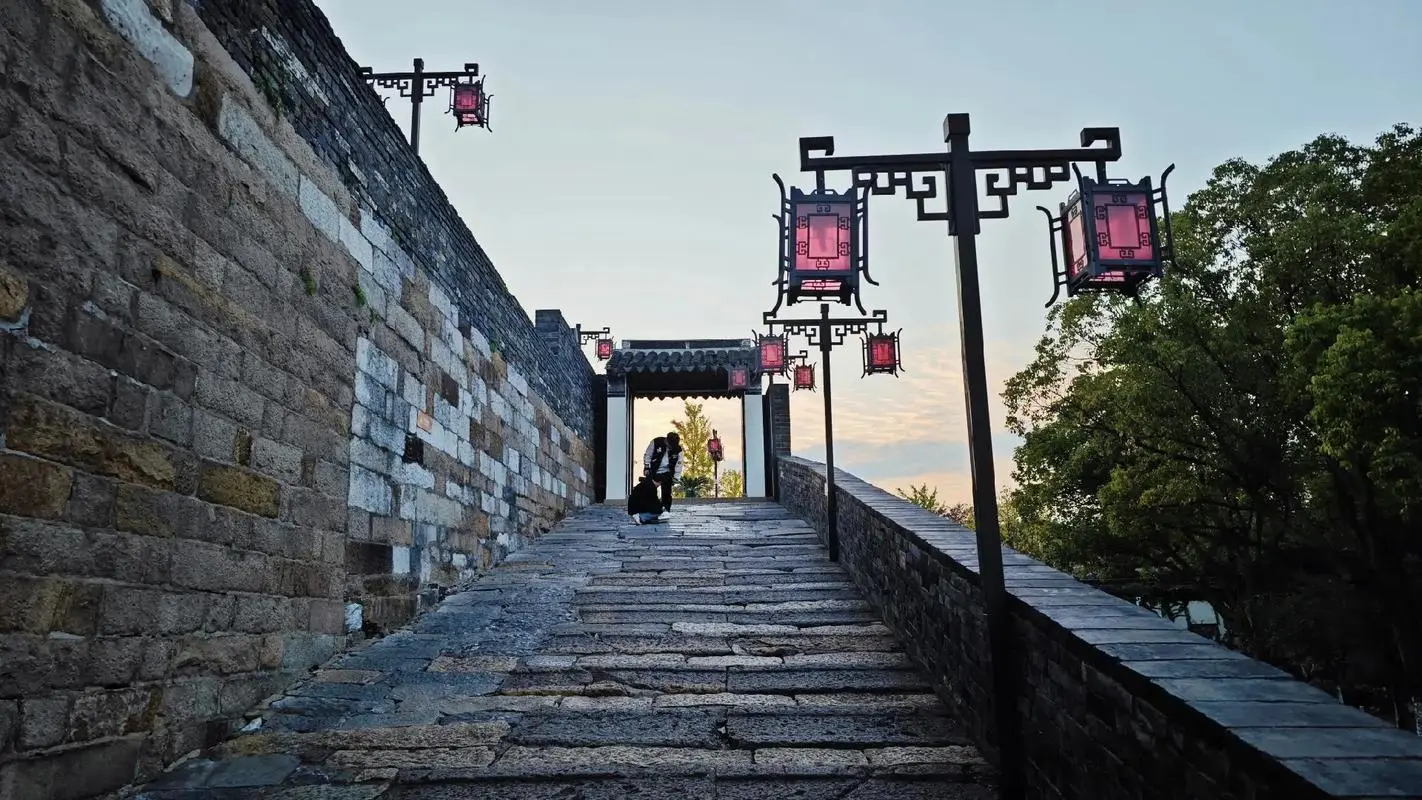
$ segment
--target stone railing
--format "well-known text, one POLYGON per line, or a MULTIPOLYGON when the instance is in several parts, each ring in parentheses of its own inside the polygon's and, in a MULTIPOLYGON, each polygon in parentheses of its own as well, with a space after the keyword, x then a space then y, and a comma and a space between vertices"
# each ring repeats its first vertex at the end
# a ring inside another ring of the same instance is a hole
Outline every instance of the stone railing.
MULTIPOLYGON (((1004 558, 1021 690, 1018 702, 1028 763, 1029 798, 1183 798, 1195 799, 1422 798, 1422 739, 1398 730, 1274 668, 1184 630, 1150 612, 1081 583, 1064 574, 1005 547, 1004 558)), ((932 678, 937 693, 961 718, 988 752, 993 754, 989 664, 974 533, 838 470, 838 517, 842 565, 901 640, 913 661, 932 678)), ((790 456, 779 460, 781 502, 823 532, 826 500, 823 465, 790 456)))

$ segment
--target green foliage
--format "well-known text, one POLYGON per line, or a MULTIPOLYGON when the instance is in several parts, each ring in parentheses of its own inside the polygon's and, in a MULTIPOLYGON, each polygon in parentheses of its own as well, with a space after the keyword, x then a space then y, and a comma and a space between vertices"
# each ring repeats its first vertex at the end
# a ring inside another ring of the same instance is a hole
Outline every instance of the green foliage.
POLYGON ((902 488, 896 488, 895 493, 912 503, 933 513, 942 515, 946 507, 939 501, 937 490, 929 488, 926 484, 922 486, 911 485, 907 491, 902 488))
POLYGON ((705 497, 712 485, 712 477, 700 475, 695 476, 684 474, 679 482, 680 496, 690 498, 705 497))
POLYGON ((1124 595, 1160 605, 1206 599, 1223 617, 1233 645, 1318 682, 1364 692, 1383 688, 1399 701, 1422 696, 1422 519, 1422 245, 1422 135, 1401 125, 1364 147, 1327 135, 1259 166, 1236 159, 1223 163, 1173 218, 1177 265, 1138 301, 1117 297, 1079 297, 1053 309, 1033 361, 1007 383, 1008 427, 1025 440, 1016 452, 1016 488, 1003 505, 1003 535, 1014 547, 1124 595))
POLYGON ((907 491, 901 488, 895 489, 895 493, 912 503, 940 516, 946 517, 968 528, 974 528, 974 511, 972 505, 964 503, 948 504, 940 502, 936 488, 931 488, 926 484, 919 486, 911 484, 907 491))
POLYGON ((356 302, 357 308, 365 308, 368 304, 368 299, 363 289, 358 282, 357 284, 353 284, 354 297, 356 302))
POLYGON ((737 470, 725 470, 720 473, 720 482, 719 497, 727 498, 743 497, 745 493, 744 478, 743 474, 737 470))
POLYGON ((276 115, 277 119, 281 119, 285 112, 285 103, 275 82, 268 75, 259 75, 257 79, 257 87, 276 115))
POLYGON ((317 282, 313 273, 308 267, 302 267, 300 271, 300 276, 306 293, 310 296, 316 296, 318 289, 317 282))
POLYGON ((683 451, 682 455, 683 473, 684 478, 704 478, 709 486, 714 472, 714 463, 709 454, 707 447, 712 431, 709 421, 703 412, 704 404, 684 401, 684 418, 672 422, 673 429, 678 433, 683 451))

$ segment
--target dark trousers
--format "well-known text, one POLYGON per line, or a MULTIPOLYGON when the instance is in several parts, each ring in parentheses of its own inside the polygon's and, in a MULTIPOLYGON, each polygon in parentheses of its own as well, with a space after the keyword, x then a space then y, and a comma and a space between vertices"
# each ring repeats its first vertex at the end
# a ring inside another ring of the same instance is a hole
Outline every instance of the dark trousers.
POLYGON ((669 473, 661 473, 654 476, 660 487, 660 493, 662 506, 664 511, 672 509, 672 488, 675 481, 673 474, 669 473))

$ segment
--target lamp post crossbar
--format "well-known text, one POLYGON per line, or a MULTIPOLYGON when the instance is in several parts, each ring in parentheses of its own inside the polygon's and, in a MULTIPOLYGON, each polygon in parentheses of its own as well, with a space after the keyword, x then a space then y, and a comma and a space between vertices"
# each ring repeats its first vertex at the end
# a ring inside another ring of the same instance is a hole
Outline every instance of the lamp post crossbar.
MULTIPOLYGON (((1017 708, 1020 661, 1015 658, 1005 583, 985 365, 983 321, 976 240, 981 220, 1006 218, 1009 213, 1008 199, 1023 189, 1041 190, 1071 179, 1074 163, 1094 163, 1099 181, 1106 181, 1106 164, 1122 158, 1119 128, 1091 127, 1080 130, 1080 149, 1002 150, 972 151, 969 145, 970 123, 969 114, 948 114, 942 123, 946 152, 924 154, 835 156, 834 137, 804 137, 799 140, 801 171, 815 173, 818 183, 831 171, 850 171, 854 186, 876 195, 892 195, 902 188, 907 198, 916 201, 918 220, 945 222, 953 239, 959 291, 961 344, 979 571, 984 595, 991 663, 993 710, 1003 800, 1019 800, 1025 796, 1025 757, 1017 708), (946 189, 946 210, 931 209, 927 203, 938 196, 940 175, 946 189), (997 201, 985 208, 980 206, 977 172, 987 172, 983 194, 997 201)), ((826 387, 828 396, 828 366, 826 362, 826 387)))
POLYGON ((762 319, 767 326, 779 326, 786 336, 805 336, 810 346, 819 348, 822 355, 825 441, 826 493, 826 544, 830 560, 838 562, 839 556, 839 540, 837 524, 837 506, 834 453, 832 398, 831 352, 833 348, 842 344, 848 336, 866 333, 871 325, 883 326, 887 321, 887 311, 875 310, 868 316, 860 318, 833 318, 829 316, 829 303, 821 303, 819 318, 774 319, 774 312, 765 312, 762 319))
POLYGON ((597 330, 583 331, 581 325, 577 325, 576 331, 580 345, 584 345, 588 343, 611 335, 610 329, 606 327, 597 330))
POLYGON ((431 72, 424 71, 424 59, 414 58, 412 72, 375 73, 371 67, 361 67, 361 74, 365 81, 374 87, 397 89, 401 97, 410 99, 412 104, 410 139, 412 149, 418 154, 421 113, 421 108, 425 98, 432 97, 438 88, 451 88, 459 84, 471 81, 479 76, 479 65, 475 63, 465 63, 463 71, 431 72))

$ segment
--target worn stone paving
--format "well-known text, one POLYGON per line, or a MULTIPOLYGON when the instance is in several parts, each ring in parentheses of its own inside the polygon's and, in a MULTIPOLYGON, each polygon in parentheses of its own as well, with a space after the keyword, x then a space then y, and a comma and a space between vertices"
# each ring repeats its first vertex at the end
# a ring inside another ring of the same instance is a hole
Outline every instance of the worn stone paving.
POLYGON ((316 800, 500 798, 784 798, 864 800, 868 798, 996 798, 990 770, 841 570, 829 561, 810 528, 770 502, 679 505, 664 525, 632 526, 618 508, 594 507, 574 516, 405 629, 345 655, 262 710, 260 728, 179 765, 137 794, 144 800, 316 800))

